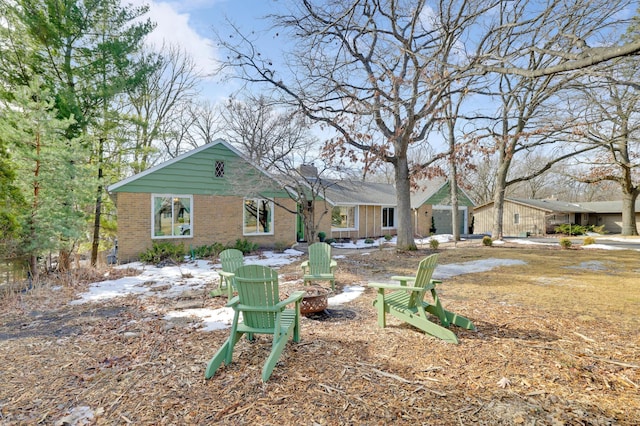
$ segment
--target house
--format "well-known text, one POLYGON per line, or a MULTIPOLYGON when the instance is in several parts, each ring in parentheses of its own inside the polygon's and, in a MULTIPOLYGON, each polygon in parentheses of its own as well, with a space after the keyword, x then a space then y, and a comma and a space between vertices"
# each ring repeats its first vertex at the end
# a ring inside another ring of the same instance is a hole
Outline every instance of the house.
MULTIPOLYGON (((184 245, 186 249, 217 243, 232 245, 239 239, 245 239, 262 247, 272 247, 276 245, 290 245, 304 237, 296 195, 285 191, 280 183, 266 171, 253 164, 239 151, 224 140, 219 139, 109 186, 108 191, 118 209, 118 261, 125 262, 134 260, 156 242, 168 242, 184 245)), ((319 214, 326 212, 319 221, 318 231, 324 231, 329 238, 344 239, 374 238, 397 233, 395 185, 355 181, 328 181, 323 182, 323 199, 313 201, 325 203, 319 214)), ((440 234, 450 232, 451 212, 448 181, 443 179, 425 182, 411 197, 417 235, 428 236, 433 223, 440 234)), ((468 231, 470 199, 460 190, 460 221, 462 234, 468 231)))
MULTIPOLYGON (((559 200, 506 198, 504 202, 503 217, 503 236, 545 235, 554 233, 556 227, 562 224, 592 225, 599 226, 604 225, 605 232, 612 233, 620 233, 622 221, 622 201, 602 202, 587 202, 571 203, 559 200)), ((493 226, 494 214, 493 201, 474 208, 475 233, 482 234, 491 234, 493 226)), ((636 214, 636 222, 640 224, 640 213, 636 214)), ((636 212, 640 206, 640 203, 636 203, 636 212)))
POLYGON ((124 262, 136 259, 155 242, 167 241, 178 244, 182 243, 186 248, 219 243, 232 244, 238 239, 245 239, 261 246, 273 246, 277 243, 292 245, 296 240, 296 203, 271 177, 268 173, 252 164, 237 150, 225 141, 219 139, 109 186, 108 191, 115 202, 118 212, 118 259, 124 262))
MULTIPOLYGON (((589 225, 604 226, 606 233, 619 234, 622 230, 622 203, 621 199, 616 201, 581 202, 579 205, 591 211, 588 222, 589 225)), ((635 206, 635 215, 636 229, 640 230, 640 200, 637 200, 635 206)))

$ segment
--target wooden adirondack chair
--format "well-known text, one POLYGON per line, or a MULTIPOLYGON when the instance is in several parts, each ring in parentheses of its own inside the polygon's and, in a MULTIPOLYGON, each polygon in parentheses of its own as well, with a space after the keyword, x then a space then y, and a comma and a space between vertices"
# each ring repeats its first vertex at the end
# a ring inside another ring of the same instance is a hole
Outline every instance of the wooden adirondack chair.
POLYGON ((303 278, 305 285, 311 281, 328 281, 331 283, 331 287, 335 292, 335 270, 337 266, 337 262, 331 258, 331 245, 324 242, 320 242, 309 245, 308 249, 309 255, 309 259, 301 264, 301 266, 303 273, 303 278))
POLYGON ((370 283, 369 286, 377 289, 377 296, 373 304, 377 307, 378 317, 378 325, 383 328, 386 326, 386 314, 390 314, 422 330, 427 333, 451 343, 458 343, 457 336, 446 327, 452 324, 474 331, 475 327, 469 319, 445 310, 442 306, 436 291, 436 284, 442 282, 430 279, 436 267, 438 254, 433 254, 422 260, 419 264, 416 276, 392 276, 392 280, 399 281, 400 285, 377 283, 370 283), (423 299, 428 289, 431 293, 434 303, 429 303, 423 299), (440 325, 429 320, 427 312, 439 318, 440 325), (385 290, 395 290, 386 294, 385 290), (413 283, 409 287, 407 283, 413 283))
POLYGON ((226 249, 220 253, 219 257, 220 257, 222 267, 222 271, 218 271, 220 278, 220 284, 219 288, 211 292, 211 296, 218 296, 224 293, 225 289, 229 299, 232 298, 235 287, 235 270, 244 265, 244 259, 242 251, 235 249, 226 249))
POLYGON ((254 334, 273 334, 273 341, 271 352, 262 369, 262 380, 266 382, 269 378, 290 336, 297 343, 300 339, 300 303, 305 294, 305 291, 296 291, 283 301, 279 301, 278 276, 276 270, 260 265, 247 265, 239 268, 235 272, 235 284, 239 294, 226 304, 235 310, 230 336, 209 362, 205 374, 206 379, 211 378, 223 362, 228 365, 232 362, 233 348, 243 334, 247 334, 247 339, 252 340, 254 334), (295 308, 286 308, 286 306, 295 302, 295 308), (242 322, 239 321, 242 313, 242 322))

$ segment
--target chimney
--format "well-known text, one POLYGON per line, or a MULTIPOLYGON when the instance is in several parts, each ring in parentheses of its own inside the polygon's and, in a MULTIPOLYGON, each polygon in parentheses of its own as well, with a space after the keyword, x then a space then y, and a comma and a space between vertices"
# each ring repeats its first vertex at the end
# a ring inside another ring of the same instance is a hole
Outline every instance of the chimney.
POLYGON ((316 179, 318 175, 318 171, 316 167, 312 164, 303 164, 299 166, 299 171, 302 176, 306 178, 311 177, 316 179))

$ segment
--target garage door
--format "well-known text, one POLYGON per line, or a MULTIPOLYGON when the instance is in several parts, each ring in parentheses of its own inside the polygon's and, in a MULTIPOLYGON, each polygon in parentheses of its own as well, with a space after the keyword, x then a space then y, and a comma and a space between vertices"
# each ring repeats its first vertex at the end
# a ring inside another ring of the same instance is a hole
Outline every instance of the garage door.
MULTIPOLYGON (((433 212, 434 222, 436 230, 436 234, 453 234, 452 229, 452 223, 451 210, 439 209, 434 209, 433 212)), ((458 210, 458 216, 460 232, 461 234, 465 234, 464 227, 464 210, 458 210)))

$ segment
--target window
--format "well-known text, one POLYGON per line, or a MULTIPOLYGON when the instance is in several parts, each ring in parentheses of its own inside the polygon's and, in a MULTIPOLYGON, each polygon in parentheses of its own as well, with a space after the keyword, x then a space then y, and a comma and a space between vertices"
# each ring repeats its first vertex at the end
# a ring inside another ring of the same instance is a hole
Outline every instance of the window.
POLYGON ((394 228, 395 226, 395 209, 391 207, 384 207, 382 210, 382 228, 394 228))
POLYGON ((181 237, 187 237, 192 235, 192 207, 193 201, 192 196, 186 195, 154 195, 152 197, 152 238, 181 237))
POLYGON ((514 224, 519 224, 519 213, 515 213, 514 216, 514 224))
POLYGON ((357 207, 351 206, 337 206, 332 209, 332 228, 339 230, 355 230, 357 226, 357 207))
POLYGON ((244 199, 243 222, 243 231, 244 235, 269 234, 273 234, 273 202, 266 199, 244 199))
POLYGON ((223 178, 224 176, 224 161, 215 161, 215 177, 218 178, 223 178))

